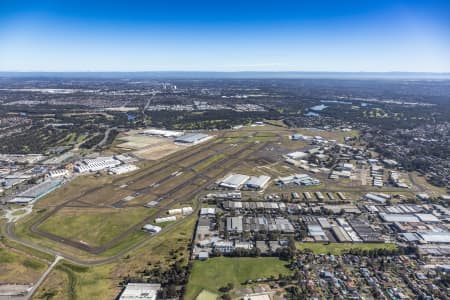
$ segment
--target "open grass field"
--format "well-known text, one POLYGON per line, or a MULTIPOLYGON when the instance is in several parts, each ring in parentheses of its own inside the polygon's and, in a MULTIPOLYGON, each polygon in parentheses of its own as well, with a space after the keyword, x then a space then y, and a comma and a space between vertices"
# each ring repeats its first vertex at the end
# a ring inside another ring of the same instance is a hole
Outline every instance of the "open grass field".
POLYGON ((194 300, 204 289, 214 293, 219 293, 218 289, 225 286, 229 283, 233 283, 236 288, 247 280, 253 280, 261 278, 266 278, 272 276, 278 276, 280 273, 285 275, 290 274, 290 270, 285 267, 286 262, 273 257, 265 258, 233 258, 220 257, 214 258, 207 261, 195 261, 193 267, 187 288, 185 300, 194 300))
POLYGON ((0 245, 0 283, 21 284, 27 284, 36 282, 37 280, 47 267, 46 263, 33 257, 20 252, 15 251, 0 245))
POLYGON ((151 214, 153 210, 142 208, 124 208, 120 209, 102 208, 63 208, 42 223, 38 228, 50 233, 94 246, 99 246, 113 239, 125 230, 138 223, 147 216, 151 214))
POLYGON ((327 244, 319 243, 307 243, 297 242, 296 246, 298 250, 303 250, 307 249, 311 250, 314 254, 327 254, 329 253, 335 255, 339 255, 348 250, 353 249, 369 250, 378 249, 387 249, 392 250, 397 248, 396 244, 379 243, 360 243, 356 244, 346 243, 331 243, 327 244))
POLYGON ((116 188, 112 188, 110 184, 100 188, 93 193, 89 193, 80 199, 80 201, 94 205, 110 205, 115 203, 132 194, 134 192, 124 189, 116 188))
POLYGON ((69 183, 64 185, 58 189, 51 193, 50 193, 35 203, 35 208, 46 208, 58 205, 68 200, 73 199, 81 195, 91 189, 100 186, 110 183, 112 180, 112 176, 105 176, 97 177, 93 175, 88 175, 84 176, 80 176, 76 178, 69 183))

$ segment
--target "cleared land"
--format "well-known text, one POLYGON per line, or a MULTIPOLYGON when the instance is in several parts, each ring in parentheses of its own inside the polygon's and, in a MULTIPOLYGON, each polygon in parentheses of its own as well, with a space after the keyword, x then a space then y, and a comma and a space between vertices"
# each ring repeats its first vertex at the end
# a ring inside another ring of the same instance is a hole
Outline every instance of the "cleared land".
POLYGON ((185 300, 194 300, 204 289, 214 293, 219 293, 218 289, 225 286, 229 283, 233 283, 235 287, 239 287, 244 282, 248 280, 255 280, 261 278, 266 278, 272 276, 278 276, 278 274, 288 275, 291 271, 285 267, 287 261, 282 261, 277 258, 270 257, 266 258, 232 258, 220 257, 214 258, 207 261, 195 261, 192 270, 187 288, 185 300))
POLYGON ((339 255, 348 250, 352 249, 371 250, 378 249, 382 249, 393 250, 397 248, 396 244, 380 243, 363 243, 359 244, 343 243, 331 243, 327 244, 317 243, 308 243, 298 242, 295 247, 299 250, 304 250, 308 249, 315 254, 327 254, 329 253, 335 255, 339 255))

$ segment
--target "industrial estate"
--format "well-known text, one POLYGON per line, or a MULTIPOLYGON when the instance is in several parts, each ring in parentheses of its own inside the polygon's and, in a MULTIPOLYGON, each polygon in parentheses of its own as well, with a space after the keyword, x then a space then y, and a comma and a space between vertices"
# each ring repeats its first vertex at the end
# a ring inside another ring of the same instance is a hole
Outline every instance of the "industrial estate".
MULTIPOLYGON (((201 81, 140 79, 133 82, 99 79, 62 79, 56 83, 49 79, 4 78, 0 83, 1 119, 1 178, 0 299, 243 299, 247 300, 308 299, 449 299, 450 277, 449 115, 449 103, 434 102, 425 96, 407 101, 380 97, 369 93, 376 83, 355 81, 349 86, 317 80, 316 84, 337 87, 314 97, 297 94, 297 86, 308 89, 308 81, 293 82, 262 80, 201 81), (432 110, 433 120, 422 119, 415 123, 424 110, 432 110), (387 121, 396 125, 395 132, 385 130, 387 121), (75 106, 75 99, 83 99, 85 106, 75 106), (423 145, 435 153, 420 152, 423 145)), ((450 91, 446 85, 434 89, 450 91)), ((416 82, 425 86, 430 82, 416 82)))

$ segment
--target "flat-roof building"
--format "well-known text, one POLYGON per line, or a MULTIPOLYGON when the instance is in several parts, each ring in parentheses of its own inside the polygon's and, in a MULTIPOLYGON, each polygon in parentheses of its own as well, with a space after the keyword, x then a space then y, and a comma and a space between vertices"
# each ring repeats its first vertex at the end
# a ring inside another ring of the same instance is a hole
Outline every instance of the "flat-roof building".
POLYGON ((159 233, 157 232, 161 231, 161 227, 150 224, 147 224, 143 226, 142 230, 149 232, 155 233, 159 233))
POLYGON ((247 182, 250 178, 249 176, 240 174, 231 174, 227 176, 220 182, 219 186, 221 187, 233 189, 238 189, 247 182))
POLYGON ((414 215, 410 214, 392 214, 380 213, 379 215, 383 221, 388 222, 398 222, 409 223, 420 222, 419 218, 414 215))
POLYGON ((265 175, 260 175, 262 176, 251 176, 247 182, 246 181, 245 186, 249 188, 260 189, 265 187, 270 180, 270 177, 265 175))
POLYGON ((181 143, 196 144, 201 142, 209 138, 209 136, 205 134, 199 133, 189 133, 191 134, 186 134, 181 136, 174 140, 176 141, 174 142, 181 143))
POLYGON ((128 283, 119 298, 119 300, 156 300, 158 291, 162 288, 160 284, 138 283, 128 283))

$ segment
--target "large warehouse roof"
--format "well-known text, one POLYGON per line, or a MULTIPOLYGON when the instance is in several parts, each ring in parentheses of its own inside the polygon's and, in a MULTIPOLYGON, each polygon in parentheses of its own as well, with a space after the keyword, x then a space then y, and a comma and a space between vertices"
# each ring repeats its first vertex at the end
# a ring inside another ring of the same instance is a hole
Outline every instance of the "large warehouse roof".
POLYGON ((435 216, 431 214, 419 213, 418 214, 414 214, 423 222, 440 222, 440 220, 435 216))
POLYGON ((195 143, 200 141, 209 137, 208 135, 199 133, 193 133, 189 134, 186 134, 176 139, 175 142, 184 143, 195 143))
POLYGON ((270 177, 265 175, 260 175, 262 176, 251 176, 249 180, 246 182, 246 186, 250 187, 251 188, 261 188, 265 186, 268 183, 270 179, 270 177))
POLYGON ((380 217, 386 222, 419 222, 419 218, 414 215, 410 214, 392 214, 380 213, 380 217))
POLYGON ((220 186, 223 187, 237 189, 241 186, 247 181, 248 181, 250 177, 246 175, 238 174, 231 174, 226 177, 221 181, 220 186))
POLYGON ((450 243, 450 232, 428 232, 424 233, 419 233, 423 240, 430 243, 450 243))

